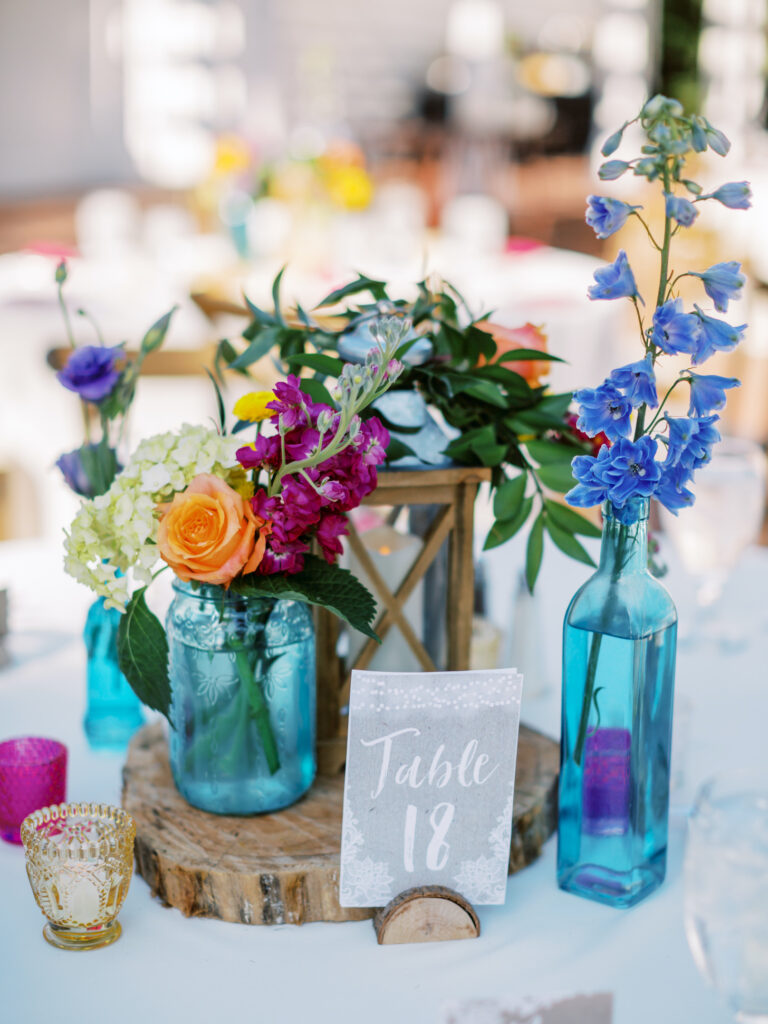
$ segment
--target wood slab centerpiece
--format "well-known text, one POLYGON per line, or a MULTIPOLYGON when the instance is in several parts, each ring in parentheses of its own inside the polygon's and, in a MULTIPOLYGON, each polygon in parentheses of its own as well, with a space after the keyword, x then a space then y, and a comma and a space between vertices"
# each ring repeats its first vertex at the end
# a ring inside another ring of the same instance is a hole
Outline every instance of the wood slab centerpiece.
MULTIPOLYGON (((341 908, 338 895, 344 775, 319 776, 309 793, 295 805, 276 813, 250 817, 217 816, 192 808, 176 790, 169 767, 167 745, 161 723, 141 728, 131 743, 123 775, 123 806, 135 818, 137 830, 135 846, 137 870, 160 900, 189 916, 201 916, 249 924, 273 924, 372 919, 376 909, 341 908)), ((558 759, 557 742, 521 725, 517 761, 510 872, 518 871, 536 859, 543 845, 555 830, 558 759)))

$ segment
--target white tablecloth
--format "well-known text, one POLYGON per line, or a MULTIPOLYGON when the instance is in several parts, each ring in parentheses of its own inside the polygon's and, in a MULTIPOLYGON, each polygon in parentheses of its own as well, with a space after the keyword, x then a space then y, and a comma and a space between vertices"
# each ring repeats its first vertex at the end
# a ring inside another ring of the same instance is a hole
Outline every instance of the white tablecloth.
MULTIPOLYGON (((144 881, 136 875, 120 917, 124 934, 117 944, 83 956, 54 950, 41 937, 43 921, 27 883, 22 849, 0 842, 0 1020, 14 1024, 161 1021, 333 1022, 337 1024, 400 1022, 440 1024, 447 1001, 475 997, 546 996, 605 990, 615 993, 615 1024, 725 1024, 730 1018, 696 972, 683 932, 681 869, 685 815, 678 808, 671 817, 667 881, 653 896, 631 911, 614 910, 561 892, 555 884, 555 842, 550 840, 537 863, 510 878, 506 906, 479 908, 483 934, 478 941, 378 948, 370 922, 297 926, 253 927, 187 918, 152 899, 144 881)), ((70 746, 69 799, 119 802, 121 757, 90 752, 83 737, 84 650, 78 634, 90 596, 61 573, 59 551, 29 541, 0 545, 0 583, 11 587, 14 664, 0 672, 0 738, 24 734, 56 735, 70 746)), ((754 550, 734 576, 725 599, 751 636, 747 645, 726 655, 712 644, 678 654, 678 694, 690 702, 690 736, 685 753, 686 786, 675 802, 685 804, 696 781, 743 762, 756 772, 766 768, 765 735, 768 699, 764 667, 768 658, 768 636, 763 609, 768 553, 754 550)), ((588 571, 548 549, 539 594, 546 678, 557 681, 562 616, 568 599, 588 571)), ((523 720, 557 736, 560 695, 553 684, 548 692, 523 702, 523 720)), ((508 582, 520 549, 512 544, 493 560, 494 571, 508 582)))

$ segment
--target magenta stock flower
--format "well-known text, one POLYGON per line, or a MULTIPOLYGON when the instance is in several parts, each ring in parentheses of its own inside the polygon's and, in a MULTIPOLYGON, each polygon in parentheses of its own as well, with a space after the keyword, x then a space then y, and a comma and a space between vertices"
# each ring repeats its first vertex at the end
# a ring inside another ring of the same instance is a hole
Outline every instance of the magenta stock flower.
POLYGON ((343 548, 339 537, 348 533, 346 516, 331 513, 324 516, 318 527, 316 535, 326 561, 332 564, 342 552, 343 548))

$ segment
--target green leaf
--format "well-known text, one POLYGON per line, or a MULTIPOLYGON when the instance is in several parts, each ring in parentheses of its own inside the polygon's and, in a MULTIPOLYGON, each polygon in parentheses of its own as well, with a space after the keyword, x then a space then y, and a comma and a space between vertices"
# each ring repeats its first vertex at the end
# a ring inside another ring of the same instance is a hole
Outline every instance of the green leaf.
POLYGON ((509 540, 520 530, 527 520, 533 506, 533 496, 525 498, 515 518, 495 522, 484 542, 484 550, 489 550, 502 544, 509 540))
POLYGON ((145 598, 146 586, 134 593, 119 624, 117 644, 119 666, 135 693, 144 704, 168 717, 171 695, 168 671, 168 646, 165 632, 159 620, 147 607, 145 598))
POLYGON ((540 568, 543 554, 543 543, 544 517, 541 511, 532 526, 527 545, 525 572, 529 590, 533 592, 540 568))
POLYGON ((570 464, 573 457, 583 453, 580 449, 554 441, 538 439, 526 442, 526 449, 532 458, 541 465, 565 463, 570 464))
POLYGON ((472 446, 475 454, 483 466, 490 467, 500 466, 503 462, 507 454, 508 446, 503 443, 498 443, 491 445, 480 445, 472 446))
POLYGON ((278 343, 282 332, 279 327, 267 327, 259 332, 250 344, 230 365, 231 369, 238 370, 249 366, 263 357, 278 343))
POLYGON ((572 534, 561 529, 554 521, 547 517, 546 526, 550 536, 556 545, 568 556, 591 566, 595 567, 595 562, 576 538, 572 534))
POLYGON ((506 399, 495 383, 489 380, 479 379, 469 380, 456 385, 456 391, 477 399, 502 409, 507 409, 507 403, 506 399))
POLYGON ((539 479, 544 485, 552 490, 562 493, 569 490, 574 486, 576 482, 573 477, 570 463, 551 463, 553 464, 543 465, 538 468, 536 472, 539 479))
POLYGON ((178 306, 174 306, 171 310, 155 322, 147 331, 142 340, 140 348, 143 356, 159 348, 162 344, 165 338, 170 325, 171 320, 178 306))
POLYGON ((220 431, 222 435, 226 435, 226 412, 222 394, 218 383, 212 372, 206 366, 205 371, 209 378, 214 388, 216 396, 220 431))
POLYGON ((527 473, 523 472, 514 479, 505 481, 495 492, 493 506, 494 514, 497 520, 508 520, 512 518, 518 513, 524 499, 527 482, 527 473))
POLYGON ((497 359, 495 363, 525 361, 537 361, 566 362, 563 358, 544 352, 532 349, 522 348, 502 353, 497 359))
POLYGON ((274 310, 274 314, 275 318, 280 325, 285 325, 285 321, 282 314, 280 306, 280 287, 283 276, 288 265, 284 265, 277 275, 273 283, 272 290, 272 295, 274 310))
POLYGON ((290 356, 286 361, 292 369, 304 367, 320 372, 329 376, 337 377, 341 374, 344 364, 343 360, 321 353, 307 353, 290 356))
POLYGON ((336 409, 336 404, 326 387, 320 381, 310 378, 301 378, 299 387, 304 393, 309 395, 313 402, 319 403, 327 405, 332 409, 336 409))
POLYGON ((409 456, 415 456, 415 451, 398 438, 390 435, 390 441, 386 449, 387 463, 393 463, 402 458, 409 456))
POLYGON ((298 600, 327 608, 363 634, 379 641, 371 625, 376 615, 376 601, 363 584, 347 570, 335 565, 330 565, 321 557, 306 554, 304 568, 300 573, 289 575, 274 574, 270 575, 251 574, 232 581, 231 590, 246 596, 265 596, 298 600))
MULTIPOLYGON (((270 313, 251 302, 247 295, 243 295, 243 299, 250 310, 255 324, 259 327, 276 327, 279 323, 278 319, 270 313)), ((244 337, 247 337, 244 331, 244 337)))
POLYGON ((559 528, 568 532, 595 538, 601 537, 602 533, 600 528, 572 508, 563 505, 545 498, 545 506, 549 517, 559 528))
MULTIPOLYGON (((216 374, 220 381, 223 381, 222 363, 231 368, 238 356, 237 351, 229 340, 225 338, 219 341, 214 359, 214 367, 216 374)), ((247 371, 241 369, 236 371, 242 375, 247 376, 247 371)))
POLYGON ((348 296, 357 294, 368 290, 377 300, 386 298, 386 282, 369 278, 359 274, 357 279, 329 293, 315 308, 321 308, 334 305, 348 296))

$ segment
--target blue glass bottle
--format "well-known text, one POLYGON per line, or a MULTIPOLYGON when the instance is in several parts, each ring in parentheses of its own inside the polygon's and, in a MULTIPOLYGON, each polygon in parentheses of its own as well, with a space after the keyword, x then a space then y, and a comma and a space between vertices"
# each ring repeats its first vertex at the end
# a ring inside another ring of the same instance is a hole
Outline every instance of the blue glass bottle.
POLYGON ((632 499, 620 510, 606 503, 599 568, 574 596, 566 613, 564 631, 561 756, 558 833, 558 883, 561 889, 617 907, 632 907, 662 883, 666 868, 672 715, 677 625, 676 609, 666 589, 647 571, 648 499, 632 499))
POLYGON ((171 689, 170 765, 177 788, 190 804, 213 813, 244 815, 273 811, 296 802, 310 787, 315 775, 315 644, 312 618, 307 604, 297 601, 237 596, 211 584, 196 586, 175 579, 173 586, 175 593, 166 621, 171 689))
POLYGON ((84 727, 90 746, 97 749, 121 751, 125 749, 132 735, 144 722, 141 703, 120 670, 117 659, 117 636, 121 615, 116 609, 106 609, 102 597, 89 608, 84 631, 84 638, 87 654, 87 705, 84 720, 84 727))

